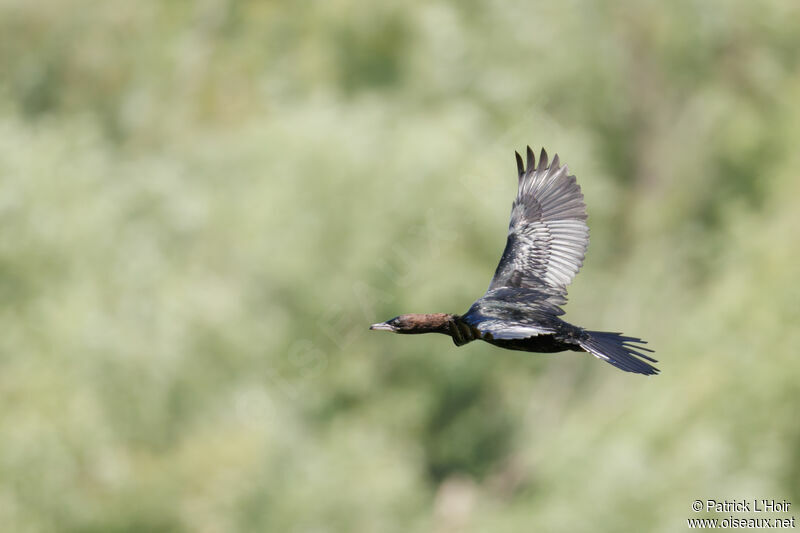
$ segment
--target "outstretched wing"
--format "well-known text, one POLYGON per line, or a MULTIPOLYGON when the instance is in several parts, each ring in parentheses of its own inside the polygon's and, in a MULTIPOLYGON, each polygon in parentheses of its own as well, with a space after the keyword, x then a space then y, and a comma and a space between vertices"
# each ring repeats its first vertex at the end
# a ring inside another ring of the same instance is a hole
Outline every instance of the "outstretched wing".
POLYGON ((559 159, 557 154, 549 166, 547 152, 542 149, 537 167, 531 147, 527 147, 527 170, 523 165, 521 156, 516 153, 519 177, 518 194, 513 204, 506 246, 489 288, 489 292, 501 288, 536 288, 546 292, 550 302, 561 304, 566 302, 566 287, 572 280, 582 265, 589 239, 589 231, 585 221, 587 217, 582 193, 575 177, 568 174, 567 166, 559 166, 559 159))

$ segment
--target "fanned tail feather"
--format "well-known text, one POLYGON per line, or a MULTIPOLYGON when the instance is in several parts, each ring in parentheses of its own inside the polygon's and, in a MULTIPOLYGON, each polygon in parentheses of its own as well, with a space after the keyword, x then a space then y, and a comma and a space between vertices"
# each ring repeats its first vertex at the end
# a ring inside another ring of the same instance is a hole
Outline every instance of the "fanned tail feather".
POLYGON ((642 352, 654 352, 642 346, 646 341, 633 337, 625 336, 620 333, 593 331, 585 331, 584 335, 579 344, 584 350, 622 370, 647 375, 659 374, 659 370, 644 360, 655 363, 658 361, 642 352))

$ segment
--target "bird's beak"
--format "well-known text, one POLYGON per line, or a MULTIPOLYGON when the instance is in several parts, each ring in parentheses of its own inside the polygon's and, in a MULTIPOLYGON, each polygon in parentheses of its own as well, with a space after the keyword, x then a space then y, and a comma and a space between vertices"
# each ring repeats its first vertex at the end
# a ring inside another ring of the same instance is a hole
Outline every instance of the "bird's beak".
POLYGON ((372 324, 369 329, 374 330, 395 331, 394 327, 384 322, 385 323, 380 323, 372 324))

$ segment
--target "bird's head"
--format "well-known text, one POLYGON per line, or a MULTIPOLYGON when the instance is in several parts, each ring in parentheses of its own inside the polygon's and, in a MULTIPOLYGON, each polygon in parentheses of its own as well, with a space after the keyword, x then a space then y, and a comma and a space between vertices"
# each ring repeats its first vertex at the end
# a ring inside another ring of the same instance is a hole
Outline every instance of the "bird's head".
POLYGON ((401 315, 381 323, 372 324, 369 330, 374 330, 389 331, 397 333, 408 333, 416 327, 417 323, 414 319, 414 315, 401 315))
POLYGON ((369 329, 376 330, 389 331, 404 334, 411 334, 437 332, 446 333, 451 315, 440 313, 434 314, 407 314, 401 315, 381 323, 372 324, 369 329))

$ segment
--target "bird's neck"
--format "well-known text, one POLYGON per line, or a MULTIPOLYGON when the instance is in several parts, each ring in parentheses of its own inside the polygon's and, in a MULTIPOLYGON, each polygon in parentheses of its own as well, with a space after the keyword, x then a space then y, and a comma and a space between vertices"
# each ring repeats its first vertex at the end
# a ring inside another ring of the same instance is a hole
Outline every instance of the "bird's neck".
POLYGON ((436 313, 432 314, 415 314, 407 315, 407 318, 410 322, 411 327, 402 333, 416 334, 423 333, 441 333, 450 335, 450 327, 455 315, 443 313, 436 313))

